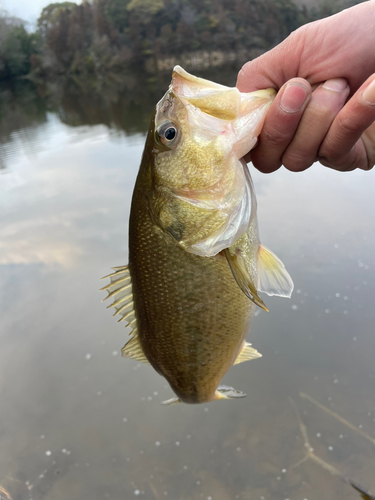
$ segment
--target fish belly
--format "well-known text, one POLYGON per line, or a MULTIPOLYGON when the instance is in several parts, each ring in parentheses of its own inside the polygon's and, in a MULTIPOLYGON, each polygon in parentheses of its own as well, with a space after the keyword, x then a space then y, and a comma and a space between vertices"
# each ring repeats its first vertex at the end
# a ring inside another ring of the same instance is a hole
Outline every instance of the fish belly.
POLYGON ((242 292, 235 281, 225 258, 220 255, 210 258, 197 256, 186 252, 167 234, 154 224, 140 193, 134 193, 129 228, 129 270, 131 275, 134 305, 140 342, 145 355, 155 369, 165 377, 180 400, 187 403, 201 403, 215 399, 215 391, 221 379, 233 364, 237 357, 247 334, 255 306, 242 292))

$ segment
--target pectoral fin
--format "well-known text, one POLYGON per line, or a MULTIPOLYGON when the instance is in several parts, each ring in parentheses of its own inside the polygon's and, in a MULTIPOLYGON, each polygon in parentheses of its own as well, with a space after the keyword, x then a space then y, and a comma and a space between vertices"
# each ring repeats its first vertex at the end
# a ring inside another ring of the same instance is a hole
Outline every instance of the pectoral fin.
POLYGON ((250 343, 245 342, 243 347, 234 364, 235 365, 245 361, 258 358, 263 356, 256 349, 252 348, 250 343))
POLYGON ((243 258, 239 250, 233 253, 228 249, 222 250, 226 257, 232 273, 236 281, 240 288, 247 297, 254 303, 263 309, 269 311, 265 305, 262 300, 259 296, 256 288, 248 272, 243 258))
POLYGON ((278 257, 271 251, 262 245, 259 245, 258 258, 258 287, 259 291, 266 293, 271 296, 273 295, 290 298, 294 287, 293 282, 284 265, 278 257))

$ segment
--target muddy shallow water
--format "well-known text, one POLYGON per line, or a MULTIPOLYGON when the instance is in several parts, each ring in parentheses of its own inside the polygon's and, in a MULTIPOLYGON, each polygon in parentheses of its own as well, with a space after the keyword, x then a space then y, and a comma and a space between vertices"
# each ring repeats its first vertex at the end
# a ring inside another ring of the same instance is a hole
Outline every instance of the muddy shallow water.
MULTIPOLYGON (((127 263, 127 232, 131 193, 143 150, 145 126, 130 126, 131 120, 112 120, 110 109, 131 113, 126 105, 119 109, 119 96, 108 96, 109 112, 101 108, 91 121, 81 116, 79 95, 76 110, 72 104, 47 108, 26 120, 16 95, 12 101, 7 93, 8 117, 15 119, 1 122, 0 219, 0 325, 0 485, 14 500, 117 499, 227 500, 240 499, 278 500, 359 499, 361 495, 333 473, 333 469, 375 495, 375 326, 375 196, 375 172, 355 172, 341 174, 317 165, 302 174, 293 174, 282 169, 268 176, 251 169, 257 195, 261 240, 283 260, 296 285, 291 300, 265 297, 270 313, 258 311, 247 338, 264 357, 232 368, 223 382, 247 393, 246 399, 193 406, 184 405, 160 406, 160 402, 173 396, 165 381, 150 367, 119 356, 128 334, 99 301, 106 295, 97 291, 110 267, 127 263), (310 445, 306 446, 305 427, 310 445)), ((136 117, 137 101, 130 110, 136 117)), ((143 102, 142 117, 148 114, 143 102)))

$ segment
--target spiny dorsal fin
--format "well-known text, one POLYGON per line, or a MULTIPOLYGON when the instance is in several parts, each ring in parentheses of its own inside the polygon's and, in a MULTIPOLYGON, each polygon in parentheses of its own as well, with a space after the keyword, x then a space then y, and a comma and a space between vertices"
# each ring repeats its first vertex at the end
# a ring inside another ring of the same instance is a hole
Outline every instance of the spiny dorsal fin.
POLYGON ((243 258, 239 251, 232 253, 228 248, 222 251, 226 257, 232 273, 236 281, 240 288, 247 297, 253 302, 264 310, 269 311, 265 305, 262 300, 259 296, 257 290, 254 285, 248 272, 243 258))
POLYGON ((293 282, 284 265, 278 257, 271 251, 262 245, 259 245, 258 256, 258 290, 272 296, 273 295, 290 298, 294 287, 293 282))
POLYGON ((121 266, 113 268, 115 272, 114 272, 101 279, 110 278, 111 283, 100 289, 102 290, 106 290, 108 294, 104 301, 109 298, 113 298, 113 302, 107 308, 114 307, 115 312, 112 316, 121 315, 119 322, 126 321, 125 325, 131 328, 133 332, 137 327, 134 309, 131 279, 128 266, 121 266))
POLYGON ((129 340, 121 350, 122 357, 126 357, 137 360, 137 361, 145 363, 149 363, 142 349, 139 339, 137 329, 132 331, 133 336, 130 341, 129 340))
POLYGON ((113 316, 120 315, 119 322, 125 321, 127 327, 131 328, 131 333, 132 337, 121 350, 122 356, 134 359, 141 362, 149 363, 143 351, 139 341, 137 323, 134 308, 131 279, 128 266, 121 266, 112 268, 115 271, 104 278, 110 278, 111 283, 100 290, 107 290, 108 295, 104 300, 113 297, 114 301, 107 307, 114 307, 115 309, 113 316))
POLYGON ((234 364, 235 365, 245 361, 258 358, 263 356, 257 350, 252 347, 250 343, 245 342, 244 346, 243 347, 234 364))

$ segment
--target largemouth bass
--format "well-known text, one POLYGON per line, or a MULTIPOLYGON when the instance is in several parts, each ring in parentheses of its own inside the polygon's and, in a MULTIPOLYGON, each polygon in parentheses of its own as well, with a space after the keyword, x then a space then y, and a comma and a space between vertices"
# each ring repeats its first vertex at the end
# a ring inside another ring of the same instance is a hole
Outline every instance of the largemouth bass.
POLYGON ((258 292, 290 297, 293 283, 282 262, 259 242, 254 189, 248 168, 241 158, 254 147, 275 92, 271 89, 245 94, 238 91, 191 75, 177 65, 173 72, 171 86, 157 105, 149 130, 132 200, 129 227, 129 265, 117 267, 109 276, 111 283, 105 287, 117 315, 131 328, 132 339, 122 348, 122 355, 151 364, 157 372, 167 379, 176 396, 168 402, 199 403, 244 396, 241 392, 218 384, 231 365, 262 356, 245 340, 256 305, 266 308, 258 292))

